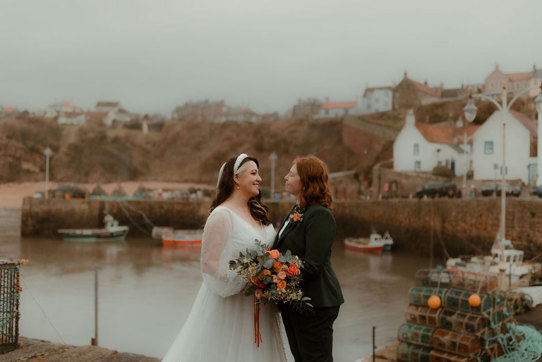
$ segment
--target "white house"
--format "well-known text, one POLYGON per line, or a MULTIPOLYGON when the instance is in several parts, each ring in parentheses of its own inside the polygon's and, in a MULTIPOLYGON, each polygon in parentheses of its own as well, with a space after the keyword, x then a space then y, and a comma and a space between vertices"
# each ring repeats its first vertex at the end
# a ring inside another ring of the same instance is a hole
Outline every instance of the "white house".
POLYGON ((319 112, 314 117, 314 119, 331 118, 343 117, 349 114, 354 110, 356 106, 356 102, 330 102, 326 97, 326 102, 321 106, 319 112))
POLYGON ((52 118, 63 115, 65 113, 81 113, 83 112, 82 108, 68 101, 64 101, 66 102, 50 105, 46 110, 44 116, 46 118, 52 118))
POLYGON ((463 143, 463 139, 466 134, 467 140, 472 139, 470 136, 477 131, 478 126, 470 126, 466 128, 458 128, 448 125, 437 125, 416 123, 413 112, 409 111, 406 117, 406 122, 394 142, 393 151, 394 171, 421 171, 430 172, 436 166, 441 165, 449 167, 455 175, 464 175, 470 168, 470 161, 468 158, 468 151, 471 146, 468 140, 466 147, 463 143))
POLYGON ((85 114, 82 112, 75 112, 67 113, 69 112, 64 112, 59 115, 57 120, 58 124, 66 124, 77 125, 85 123, 86 119, 85 114))
MULTIPOLYGON (((506 117, 506 159, 507 179, 520 179, 527 184, 536 184, 537 170, 537 124, 525 115, 511 110, 506 117)), ((504 113, 496 110, 486 121, 473 136, 473 153, 472 157, 474 173, 474 178, 478 180, 500 180, 502 176, 502 166, 503 148, 502 138, 504 113)))
POLYGON ((360 106, 360 110, 361 114, 365 114, 379 112, 383 112, 392 110, 393 91, 393 87, 374 87, 370 88, 366 88, 362 97, 360 106))

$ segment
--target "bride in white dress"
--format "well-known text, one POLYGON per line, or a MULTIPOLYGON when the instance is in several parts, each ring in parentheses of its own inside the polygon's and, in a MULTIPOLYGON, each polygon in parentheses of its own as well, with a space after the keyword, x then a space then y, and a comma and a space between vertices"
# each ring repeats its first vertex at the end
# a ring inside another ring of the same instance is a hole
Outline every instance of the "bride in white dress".
POLYGON ((260 201, 258 161, 244 154, 225 162, 220 171, 217 185, 218 191, 205 226, 202 241, 201 266, 203 281, 188 318, 163 360, 169 362, 224 361, 238 362, 243 361, 273 362, 286 361, 285 351, 280 332, 278 309, 272 304, 260 305, 260 331, 262 339, 258 348, 254 340, 254 299, 240 293, 246 283, 236 272, 229 270, 229 261, 239 257, 239 252, 255 246, 255 238, 270 246, 274 242, 275 232, 268 215, 268 209, 260 201))

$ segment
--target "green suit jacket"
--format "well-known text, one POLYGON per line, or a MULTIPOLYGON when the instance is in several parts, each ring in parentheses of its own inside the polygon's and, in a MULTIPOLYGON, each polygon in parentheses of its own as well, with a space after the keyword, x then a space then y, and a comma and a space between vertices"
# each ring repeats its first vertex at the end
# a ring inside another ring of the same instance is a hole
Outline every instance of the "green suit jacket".
MULTIPOLYGON (((312 299, 310 303, 316 308, 323 307, 335 307, 341 305, 344 301, 340 285, 331 265, 331 249, 336 233, 336 225, 334 217, 329 209, 318 204, 311 204, 305 210, 302 221, 295 223, 291 220, 281 234, 276 236, 274 247, 284 254, 288 249, 295 255, 301 258, 304 264, 301 270, 303 280, 300 285, 304 294, 312 299)), ((283 222, 279 230, 280 231, 288 218, 289 214, 283 222)))

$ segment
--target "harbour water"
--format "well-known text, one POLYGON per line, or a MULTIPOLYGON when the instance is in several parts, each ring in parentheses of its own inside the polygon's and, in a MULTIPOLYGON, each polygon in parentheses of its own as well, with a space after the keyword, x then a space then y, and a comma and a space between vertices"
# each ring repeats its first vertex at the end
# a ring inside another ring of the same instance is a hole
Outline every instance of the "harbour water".
MULTIPOLYGON (((15 209, 0 209, 0 258, 29 259, 28 263, 21 267, 22 285, 20 335, 76 345, 86 345, 94 335, 94 267, 99 267, 99 344, 103 347, 155 357, 162 357, 177 334, 190 311, 193 301, 201 283, 199 268, 199 247, 185 248, 163 247, 154 240, 128 237, 125 243, 88 244, 67 243, 60 239, 24 238, 19 237, 20 211, 15 209)), ((372 346, 372 326, 376 326, 376 345, 380 348, 396 340, 398 327, 403 323, 408 300, 407 292, 414 284, 415 270, 429 266, 429 259, 418 255, 395 252, 381 255, 371 255, 345 250, 341 240, 336 240, 333 250, 332 264, 342 285, 345 301, 334 327, 334 355, 337 362, 356 361, 371 354, 372 346)))

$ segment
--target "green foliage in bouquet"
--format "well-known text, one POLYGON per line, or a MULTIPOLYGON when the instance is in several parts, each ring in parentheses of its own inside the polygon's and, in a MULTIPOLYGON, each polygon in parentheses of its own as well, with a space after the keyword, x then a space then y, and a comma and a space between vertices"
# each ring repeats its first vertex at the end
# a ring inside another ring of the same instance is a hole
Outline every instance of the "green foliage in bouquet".
POLYGON ((302 279, 300 268, 304 265, 298 256, 292 254, 289 250, 282 255, 277 249, 270 250, 259 240, 255 239, 256 248, 252 249, 247 248, 245 252, 240 252, 239 258, 229 261, 229 268, 237 272, 241 277, 247 281, 247 284, 243 290, 243 293, 248 296, 252 295, 259 301, 263 303, 271 302, 276 303, 287 303, 299 309, 312 308, 309 297, 304 296, 299 286, 302 279))

